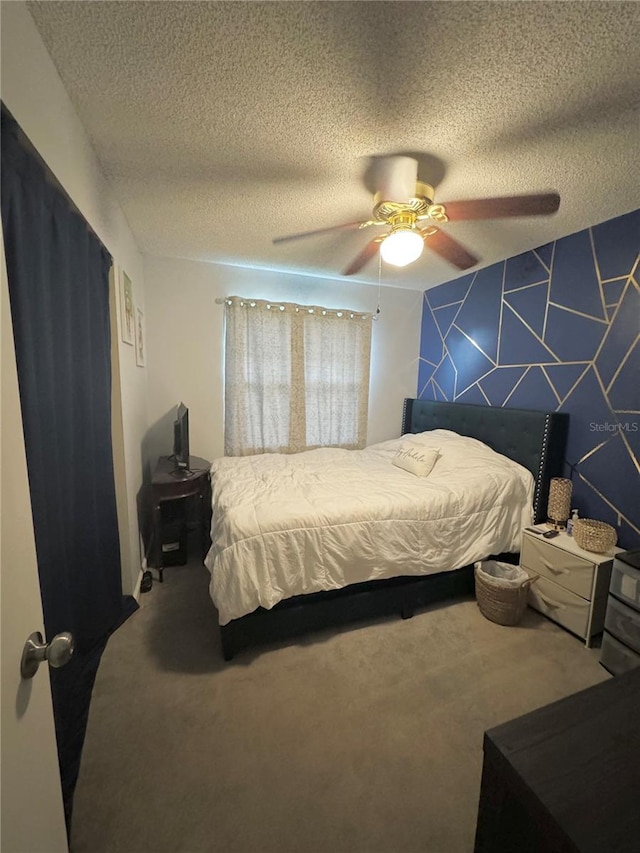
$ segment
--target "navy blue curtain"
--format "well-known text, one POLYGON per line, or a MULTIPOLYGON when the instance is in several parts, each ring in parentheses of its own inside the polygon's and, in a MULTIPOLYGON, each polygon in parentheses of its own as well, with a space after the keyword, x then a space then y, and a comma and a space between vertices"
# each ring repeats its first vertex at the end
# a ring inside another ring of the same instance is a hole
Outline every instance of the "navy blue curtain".
POLYGON ((136 606, 132 598, 122 596, 120 560, 111 441, 111 398, 109 284, 110 255, 53 180, 9 113, 2 107, 1 196, 2 220, 37 557, 47 639, 62 631, 73 631, 77 651, 67 667, 50 671, 63 794, 68 826, 94 678, 108 636, 136 606))

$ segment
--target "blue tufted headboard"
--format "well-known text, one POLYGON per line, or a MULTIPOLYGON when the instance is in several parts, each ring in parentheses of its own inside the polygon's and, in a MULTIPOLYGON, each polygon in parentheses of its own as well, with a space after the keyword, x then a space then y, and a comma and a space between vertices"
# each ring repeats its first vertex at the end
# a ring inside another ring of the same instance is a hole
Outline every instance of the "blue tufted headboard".
POLYGON ((561 413, 548 413, 530 410, 499 408, 461 403, 439 402, 406 398, 404 402, 402 428, 402 434, 422 432, 439 428, 451 430, 461 435, 478 439, 499 453, 516 461, 532 473, 536 483, 534 494, 534 513, 536 523, 546 520, 549 483, 551 477, 562 476, 564 457, 568 427, 568 415, 561 413))

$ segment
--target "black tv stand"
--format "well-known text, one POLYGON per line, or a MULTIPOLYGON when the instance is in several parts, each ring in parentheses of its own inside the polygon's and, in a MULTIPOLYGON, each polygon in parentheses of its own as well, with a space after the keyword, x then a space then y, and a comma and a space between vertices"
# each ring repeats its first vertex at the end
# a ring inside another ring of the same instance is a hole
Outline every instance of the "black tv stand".
POLYGON ((173 463, 173 469, 168 471, 169 474, 177 479, 184 479, 190 476, 195 472, 191 470, 187 464, 180 464, 177 460, 175 453, 167 457, 163 457, 161 458, 173 463))
POLYGON ((211 516, 209 474, 210 462, 202 458, 191 456, 189 468, 177 468, 172 457, 164 456, 159 458, 151 479, 152 507, 152 540, 148 555, 149 566, 157 569, 159 573, 159 580, 163 582, 162 537, 162 519, 161 506, 164 502, 180 500, 194 496, 197 507, 197 525, 200 529, 203 560, 210 545, 209 532, 211 516))
POLYGON ((175 468, 170 472, 171 476, 175 477, 177 479, 187 479, 195 473, 187 467, 181 467, 179 468, 175 468))

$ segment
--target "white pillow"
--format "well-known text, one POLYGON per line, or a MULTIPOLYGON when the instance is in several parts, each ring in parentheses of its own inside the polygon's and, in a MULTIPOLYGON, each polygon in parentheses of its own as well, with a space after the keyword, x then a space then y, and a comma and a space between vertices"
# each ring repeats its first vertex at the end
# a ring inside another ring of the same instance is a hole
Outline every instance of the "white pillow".
POLYGON ((429 475, 435 464, 439 456, 439 449, 420 449, 416 446, 406 445, 402 445, 392 460, 393 464, 419 477, 425 477, 429 475))

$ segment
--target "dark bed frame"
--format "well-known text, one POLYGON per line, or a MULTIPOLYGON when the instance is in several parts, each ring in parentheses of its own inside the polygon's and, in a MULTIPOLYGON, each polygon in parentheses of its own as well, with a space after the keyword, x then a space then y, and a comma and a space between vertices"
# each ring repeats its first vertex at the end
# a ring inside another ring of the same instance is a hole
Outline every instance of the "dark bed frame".
MULTIPOLYGON (((342 589, 296 596, 281 602, 269 610, 262 608, 220 627, 223 656, 227 662, 238 652, 251 646, 290 639, 331 626, 343 625, 362 619, 398 613, 404 618, 410 618, 416 609, 437 601, 471 593, 474 589, 473 565, 425 576, 405 576, 356 584, 342 589)), ((563 414, 411 399, 404 399, 402 434, 443 428, 477 439, 527 468, 535 477, 534 516, 537 523, 545 520, 550 478, 562 474, 569 415, 563 414)), ((514 555, 499 555, 512 561, 514 555)))

